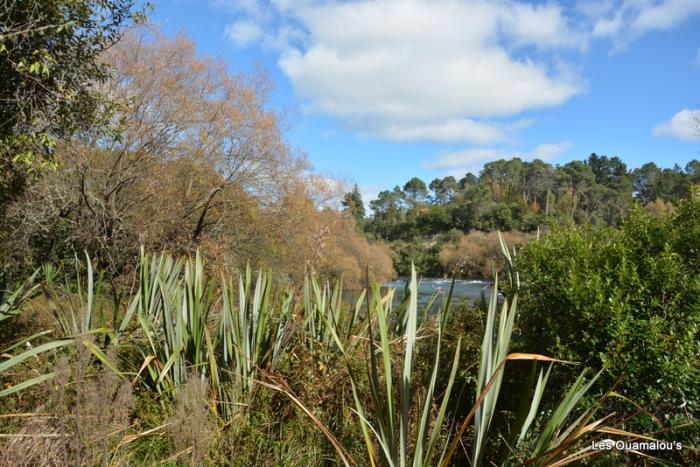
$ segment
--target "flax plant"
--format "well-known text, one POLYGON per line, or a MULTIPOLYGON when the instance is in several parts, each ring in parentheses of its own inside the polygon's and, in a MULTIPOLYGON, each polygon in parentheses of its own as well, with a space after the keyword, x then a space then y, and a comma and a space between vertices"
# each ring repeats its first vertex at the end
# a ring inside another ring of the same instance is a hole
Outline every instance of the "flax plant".
POLYGON ((238 274, 238 297, 234 293, 234 288, 230 280, 222 277, 222 295, 223 299, 216 343, 216 347, 221 359, 220 367, 222 379, 229 381, 243 395, 252 396, 259 370, 273 367, 283 352, 290 336, 289 322, 293 311, 293 296, 291 290, 286 289, 279 300, 273 292, 273 274, 260 271, 253 287, 253 276, 249 265, 244 271, 238 274))
POLYGON ((358 331, 354 334, 363 334, 357 328, 359 315, 365 299, 366 291, 362 291, 354 306, 347 308, 343 300, 343 281, 338 279, 332 287, 328 281, 321 285, 315 276, 307 276, 304 283, 303 296, 303 313, 302 324, 303 330, 308 339, 309 344, 318 343, 327 349, 333 342, 333 331, 346 342, 353 335, 353 331, 358 331))
MULTIPOLYGON (((21 314, 24 305, 38 294, 41 286, 36 280, 40 270, 37 270, 28 278, 15 287, 11 289, 7 276, 4 272, 0 273, 0 322, 15 318, 21 314)), ((33 341, 48 334, 48 330, 17 341, 0 352, 0 377, 6 378, 13 368, 33 357, 45 352, 52 351, 70 344, 70 340, 49 342, 36 347, 31 346, 33 341)), ((55 374, 49 373, 34 377, 13 385, 8 384, 0 390, 0 397, 7 396, 52 378, 55 374)))
MULTIPOLYGON (((374 287, 369 297, 367 307, 369 358, 366 369, 372 405, 364 405, 364 395, 359 392, 359 376, 348 363, 356 410, 371 464, 376 466, 379 461, 391 466, 416 466, 431 465, 438 455, 438 447, 445 424, 447 406, 458 367, 461 339, 457 343, 450 376, 436 415, 432 416, 442 340, 451 297, 451 291, 443 305, 439 326, 435 356, 425 394, 419 400, 416 391, 418 385, 413 368, 419 334, 419 313, 417 299, 417 279, 414 267, 408 289, 405 333, 393 341, 390 335, 391 318, 396 312, 392 309, 393 289, 382 297, 378 287, 374 287), (401 374, 397 382, 393 374, 394 366, 397 362, 401 367, 401 374), (377 331, 372 324, 372 315, 376 315, 377 331), (398 351, 392 350, 397 345, 402 348, 398 351)), ((348 348, 332 327, 331 334, 344 355, 348 359, 348 348)))
POLYGON ((32 275, 14 288, 11 288, 7 275, 4 271, 0 271, 0 322, 19 315, 24 304, 39 294, 40 289, 40 285, 36 280, 40 270, 36 270, 32 275))
POLYGON ((127 315, 138 309, 138 318, 150 348, 150 354, 145 357, 144 362, 157 389, 170 391, 185 383, 191 370, 201 378, 212 378, 216 374, 215 363, 209 330, 210 313, 213 307, 215 283, 205 275, 203 260, 197 251, 194 261, 175 260, 165 255, 149 260, 147 256, 142 256, 140 289, 127 315))
MULTIPOLYGON (((82 273, 83 263, 76 256, 75 261, 76 276, 72 286, 67 277, 61 285, 57 284, 58 271, 49 265, 44 265, 44 291, 52 313, 62 334, 67 337, 91 334, 110 334, 111 330, 107 324, 108 319, 106 318, 102 300, 103 284, 101 274, 96 277, 90 256, 85 251, 85 274, 82 273)), ((118 306, 116 303, 112 310, 112 317, 116 316, 118 306)))
MULTIPOLYGON (((42 331, 14 343, 0 353, 4 360, 0 362, 0 376, 8 375, 12 369, 23 363, 39 362, 38 356, 45 353, 54 354, 73 345, 84 345, 97 358, 117 374, 122 376, 115 364, 109 360, 105 354, 87 335, 92 334, 105 336, 105 344, 109 341, 110 334, 114 338, 109 327, 103 326, 104 316, 96 311, 95 297, 100 293, 100 280, 95 281, 91 259, 86 252, 86 274, 84 280, 79 272, 76 280, 77 290, 74 295, 69 286, 65 284, 66 307, 57 304, 50 291, 57 272, 49 265, 43 266, 44 282, 38 282, 37 278, 41 269, 36 271, 14 291, 9 292, 5 290, 1 291, 0 312, 0 321, 16 317, 21 311, 23 306, 43 290, 62 334, 62 338, 34 346, 33 342, 50 334, 52 331, 42 331)), ((54 372, 43 373, 36 368, 32 372, 38 375, 12 385, 8 384, 4 389, 0 390, 0 397, 8 396, 56 377, 54 372)), ((79 262, 76 257, 76 264, 79 271, 79 262)))
MULTIPOLYGON (((10 372, 13 368, 29 360, 34 362, 40 354, 49 353, 53 353, 74 343, 73 339, 65 339, 55 340, 33 347, 31 341, 48 333, 42 332, 21 340, 15 343, 1 352, 2 358, 0 361, 0 378, 3 379, 10 376, 10 372), (13 355, 16 350, 25 349, 15 355, 13 355)), ((47 381, 55 377, 55 372, 47 372, 14 384, 7 384, 0 389, 0 398, 19 392, 37 384, 47 381)), ((32 372, 39 372, 37 369, 32 372)))
POLYGON ((131 317, 136 316, 148 344, 139 373, 147 372, 149 383, 159 392, 172 393, 185 383, 191 374, 207 382, 214 412, 226 419, 239 413, 239 407, 249 404, 254 392, 258 371, 273 367, 284 350, 291 333, 290 320, 293 313, 293 294, 288 288, 279 296, 275 293, 272 273, 259 272, 255 281, 250 267, 239 273, 237 288, 229 277, 222 276, 220 286, 206 275, 204 262, 198 252, 193 259, 177 260, 164 254, 150 258, 142 253, 138 292, 128 307, 119 329, 129 329, 131 317))

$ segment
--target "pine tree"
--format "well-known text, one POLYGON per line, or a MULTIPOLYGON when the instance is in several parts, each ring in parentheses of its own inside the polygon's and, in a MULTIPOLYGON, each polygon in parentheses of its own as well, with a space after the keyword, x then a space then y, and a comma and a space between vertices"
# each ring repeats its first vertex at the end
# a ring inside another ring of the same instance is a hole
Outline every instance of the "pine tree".
POLYGON ((352 217, 356 220, 357 224, 360 225, 364 222, 365 216, 365 208, 357 184, 355 184, 353 190, 345 194, 342 204, 345 211, 350 213, 352 217))

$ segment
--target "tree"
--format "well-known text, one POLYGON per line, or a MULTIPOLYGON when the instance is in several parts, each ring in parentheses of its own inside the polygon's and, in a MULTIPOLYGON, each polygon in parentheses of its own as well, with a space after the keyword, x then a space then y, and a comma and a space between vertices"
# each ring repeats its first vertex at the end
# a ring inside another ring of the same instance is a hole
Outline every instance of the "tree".
POLYGON ((591 186, 595 181, 595 176, 589 165, 581 161, 572 161, 561 167, 560 173, 562 174, 564 183, 571 191, 571 195, 570 216, 573 218, 578 205, 581 192, 586 188, 591 186))
POLYGON ((372 230, 379 234, 384 238, 388 238, 390 229, 400 222, 402 217, 401 206, 401 200, 403 193, 397 185, 392 191, 386 190, 379 193, 377 199, 370 201, 370 206, 374 213, 373 217, 372 230))
POLYGON ((107 126, 106 103, 96 90, 96 85, 109 78, 109 68, 100 62, 100 55, 119 40, 125 28, 142 17, 142 13, 132 11, 135 0, 6 0, 0 7, 0 216, 3 206, 23 190, 29 179, 54 162, 56 142, 67 139, 76 132, 107 126))
POLYGON ((609 188, 620 189, 627 183, 627 166, 617 157, 599 156, 593 152, 588 158, 587 162, 594 174, 596 183, 600 184, 609 188))
POLYGON ((448 176, 441 179, 437 178, 432 181, 429 186, 430 190, 433 192, 432 199, 435 204, 446 204, 451 202, 459 186, 456 180, 453 176, 448 176))
POLYGON ((365 216, 365 209, 361 194, 360 193, 357 184, 355 184, 352 191, 345 194, 344 198, 341 202, 344 208, 355 220, 358 226, 363 224, 365 216))
POLYGON ((383 244, 370 244, 346 215, 324 206, 329 199, 339 200, 338 185, 312 173, 304 160, 284 141, 282 116, 269 106, 270 83, 261 69, 245 74, 231 74, 222 63, 197 53, 192 42, 182 35, 169 39, 153 29, 133 30, 102 57, 115 72, 102 89, 118 103, 115 113, 118 135, 88 132, 56 146, 58 171, 48 172, 27 189, 26 195, 8 205, 6 228, 0 230, 0 258, 14 265, 25 264, 35 267, 46 260, 73 264, 74 254, 86 249, 99 267, 117 281, 129 273, 141 245, 152 250, 166 250, 177 255, 198 251, 217 267, 234 269, 248 263, 277 270, 291 281, 301 281, 309 271, 332 276, 347 274, 348 285, 359 286, 366 267, 379 281, 391 277, 391 260, 383 244))
POLYGON ((520 158, 513 158, 509 160, 502 159, 485 164, 480 174, 480 178, 490 186, 493 200, 498 202, 503 201, 513 202, 516 193, 521 190, 522 184, 524 164, 520 158))
POLYGON ((270 84, 261 69, 248 74, 231 74, 222 63, 196 53, 193 43, 181 35, 170 40, 154 31, 138 30, 129 33, 103 57, 114 69, 113 79, 105 83, 105 91, 121 104, 115 116, 120 122, 118 137, 87 133, 82 137, 57 146, 59 168, 28 188, 27 195, 8 207, 8 228, 0 231, 0 256, 9 255, 19 262, 45 259, 72 258, 74 251, 88 250, 92 257, 116 277, 134 262, 141 244, 156 250, 166 249, 175 254, 188 254, 198 248, 210 259, 234 268, 248 261, 288 272, 290 277, 299 278, 306 270, 320 269, 334 245, 333 226, 339 215, 323 211, 322 201, 339 194, 309 171, 306 164, 283 139, 281 116, 269 107, 270 84))
POLYGON ((555 177, 553 167, 539 159, 536 159, 529 163, 524 163, 523 174, 522 198, 525 204, 536 202, 544 209, 546 214, 548 210, 549 198, 552 190, 555 184, 555 177))
POLYGON ((661 169, 653 163, 648 163, 639 168, 634 170, 632 174, 634 191, 636 197, 644 204, 655 200, 659 198, 673 202, 677 202, 682 199, 689 196, 691 192, 691 184, 697 176, 694 167, 693 160, 686 167, 686 172, 677 164, 674 167, 661 169))
POLYGON ((685 172, 690 178, 690 182, 695 185, 700 184, 700 161, 694 159, 686 164, 685 168, 685 172))
POLYGON ((403 191, 406 197, 406 199, 413 208, 419 203, 424 201, 428 193, 427 187, 423 181, 416 177, 414 177, 406 183, 403 188, 403 191))
POLYGON ((642 204, 646 204, 659 198, 659 186, 661 175, 661 171, 655 163, 651 162, 645 164, 639 168, 634 170, 632 174, 633 180, 633 188, 635 196, 640 200, 642 204))

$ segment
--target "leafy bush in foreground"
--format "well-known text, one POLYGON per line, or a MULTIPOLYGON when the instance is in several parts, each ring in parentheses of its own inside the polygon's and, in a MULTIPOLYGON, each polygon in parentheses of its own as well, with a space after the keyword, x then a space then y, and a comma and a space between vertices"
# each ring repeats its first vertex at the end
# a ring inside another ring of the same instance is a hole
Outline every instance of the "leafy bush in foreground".
POLYGON ((520 346, 530 351, 545 352, 562 359, 578 361, 594 367, 604 367, 607 371, 604 381, 610 384, 621 378, 619 392, 646 407, 654 407, 654 416, 662 421, 691 420, 700 414, 700 371, 698 365, 700 343, 700 200, 683 202, 672 216, 660 219, 639 209, 632 212, 619 229, 570 228, 554 230, 551 235, 525 245, 519 253, 519 267, 526 280, 521 292, 520 346))

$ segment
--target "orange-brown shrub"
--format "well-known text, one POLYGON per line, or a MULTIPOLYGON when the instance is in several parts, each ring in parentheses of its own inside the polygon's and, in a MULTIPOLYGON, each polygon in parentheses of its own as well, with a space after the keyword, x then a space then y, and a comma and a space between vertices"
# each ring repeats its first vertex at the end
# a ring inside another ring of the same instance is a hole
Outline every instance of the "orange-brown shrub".
MULTIPOLYGON (((439 253, 439 261, 445 271, 455 272, 461 277, 492 279, 495 271, 503 270, 503 262, 501 248, 498 237, 498 232, 494 231, 489 232, 473 231, 459 239, 459 243, 447 243, 439 253)), ((533 238, 535 234, 514 231, 500 233, 509 247, 518 246, 533 238)))

